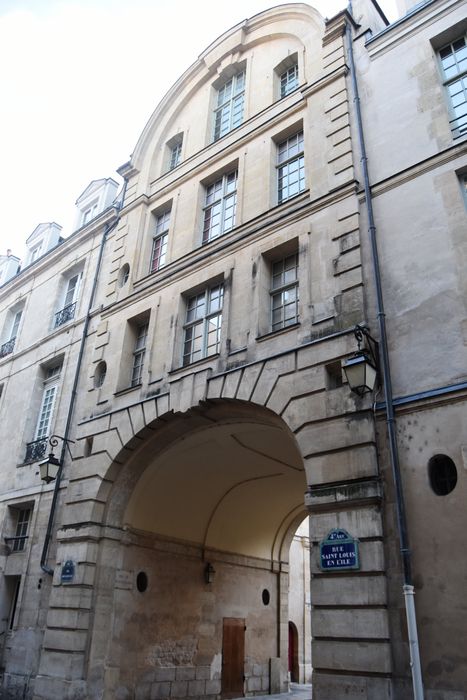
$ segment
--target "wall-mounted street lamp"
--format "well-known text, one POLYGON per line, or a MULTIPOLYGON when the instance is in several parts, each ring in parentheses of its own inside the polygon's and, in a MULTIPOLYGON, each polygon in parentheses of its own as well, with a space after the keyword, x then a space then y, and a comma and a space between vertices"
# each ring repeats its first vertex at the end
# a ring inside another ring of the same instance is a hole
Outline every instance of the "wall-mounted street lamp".
POLYGON ((358 348, 356 352, 344 362, 342 367, 346 376, 349 387, 355 393, 360 396, 373 391, 376 385, 378 377, 378 343, 372 337, 364 326, 357 325, 354 329, 354 334, 358 344, 358 348), (366 346, 362 348, 364 337, 366 340, 366 346))
POLYGON ((47 458, 39 463, 40 475, 41 480, 48 484, 56 479, 61 465, 61 463, 59 459, 55 457, 53 450, 54 447, 58 446, 58 440, 61 440, 67 443, 72 441, 64 438, 58 435, 52 435, 49 439, 49 443, 52 448, 47 458))
POLYGON ((41 480, 48 484, 56 479, 61 462, 55 457, 53 452, 50 452, 47 458, 39 463, 40 472, 40 476, 41 480))
POLYGON ((209 561, 205 566, 204 571, 204 579, 206 584, 210 584, 213 583, 216 572, 213 566, 209 561))

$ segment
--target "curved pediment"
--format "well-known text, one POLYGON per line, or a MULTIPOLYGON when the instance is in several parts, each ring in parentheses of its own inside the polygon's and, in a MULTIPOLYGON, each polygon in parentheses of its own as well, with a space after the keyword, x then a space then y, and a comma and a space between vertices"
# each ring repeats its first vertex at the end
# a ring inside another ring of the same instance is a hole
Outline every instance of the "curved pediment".
POLYGON ((213 112, 218 91, 227 80, 244 70, 245 88, 243 122, 272 106, 278 100, 276 67, 282 64, 288 55, 297 55, 300 75, 299 82, 302 85, 317 77, 321 70, 321 41, 324 30, 324 20, 314 8, 300 3, 275 7, 246 20, 227 31, 209 46, 177 81, 160 102, 148 121, 137 143, 130 162, 124 166, 126 176, 138 175, 139 194, 146 192, 148 185, 171 169, 171 143, 179 143, 182 163, 215 141, 213 126, 213 112))

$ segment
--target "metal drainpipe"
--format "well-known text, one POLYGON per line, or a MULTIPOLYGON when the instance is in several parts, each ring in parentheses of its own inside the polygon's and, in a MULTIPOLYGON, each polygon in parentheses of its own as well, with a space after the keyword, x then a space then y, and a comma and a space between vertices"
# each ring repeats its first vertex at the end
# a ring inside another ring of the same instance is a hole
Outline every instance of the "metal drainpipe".
MULTIPOLYGON (((97 287, 105 244, 109 233, 114 229, 119 220, 118 214, 116 221, 112 224, 107 225, 102 237, 92 288, 82 334, 71 394, 62 446, 59 460, 60 464, 55 482, 53 495, 40 563, 41 569, 49 575, 53 575, 54 570, 47 565, 47 558, 60 486, 67 444, 67 440, 71 429, 71 425, 77 393, 77 389, 89 324, 91 317, 91 311, 97 287)), ((125 179, 122 200, 123 201, 126 188, 126 181, 125 179)))
MULTIPOLYGON (((351 27, 349 22, 346 23, 346 33, 348 60, 352 85, 364 184, 365 200, 368 218, 368 228, 371 245, 373 272, 376 291, 377 310, 380 338, 380 358, 383 375, 386 410, 386 421, 390 451, 390 458, 396 497, 397 520, 404 577, 403 591, 407 620, 411 670, 414 696, 414 700, 423 700, 424 694, 419 651, 418 637, 411 568, 411 555, 408 544, 407 526, 395 425, 395 418, 386 327, 381 278, 371 191, 369 180, 368 167, 363 128, 357 79, 353 52, 351 27)), ((348 11, 352 17, 352 2, 349 0, 348 11)))

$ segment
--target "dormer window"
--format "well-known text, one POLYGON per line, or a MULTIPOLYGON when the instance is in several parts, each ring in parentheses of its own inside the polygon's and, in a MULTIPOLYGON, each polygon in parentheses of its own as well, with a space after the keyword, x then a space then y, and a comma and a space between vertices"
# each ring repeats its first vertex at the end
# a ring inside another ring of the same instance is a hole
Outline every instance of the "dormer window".
POLYGON ((77 212, 75 221, 76 228, 80 228, 88 224, 109 207, 115 200, 117 194, 118 184, 111 178, 103 179, 93 180, 79 197, 76 201, 77 212))
POLYGON ((82 222, 83 226, 93 219, 97 215, 97 211, 98 207, 97 202, 92 205, 92 206, 88 208, 83 212, 83 217, 82 222))
POLYGON ((61 234, 61 226, 54 222, 40 223, 26 241, 27 253, 25 260, 25 267, 35 262, 41 257, 45 255, 62 241, 61 234))
POLYGON ((42 246, 42 242, 41 242, 32 249, 30 255, 30 260, 31 264, 33 262, 40 257, 42 246))

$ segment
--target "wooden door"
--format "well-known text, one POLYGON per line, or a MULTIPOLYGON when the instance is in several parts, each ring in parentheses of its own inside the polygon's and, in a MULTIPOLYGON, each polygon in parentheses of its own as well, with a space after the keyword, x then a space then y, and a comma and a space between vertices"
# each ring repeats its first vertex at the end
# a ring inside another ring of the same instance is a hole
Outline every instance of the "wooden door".
POLYGON ((232 698, 244 696, 244 659, 245 637, 245 620, 241 618, 223 618, 222 666, 222 698, 232 698))
POLYGON ((299 683, 299 673, 298 650, 298 632, 294 623, 289 620, 289 642, 288 667, 291 682, 299 683))

